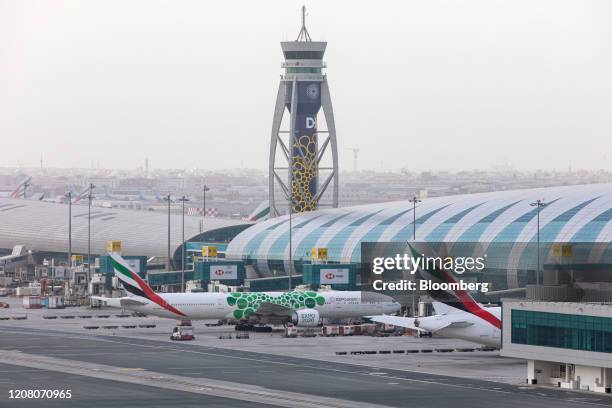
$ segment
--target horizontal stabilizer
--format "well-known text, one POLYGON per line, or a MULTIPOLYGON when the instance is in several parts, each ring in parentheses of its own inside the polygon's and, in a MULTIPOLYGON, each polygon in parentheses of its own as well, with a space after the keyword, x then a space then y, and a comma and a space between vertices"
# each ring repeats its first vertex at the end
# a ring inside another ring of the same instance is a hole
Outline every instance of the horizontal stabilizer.
POLYGON ((409 317, 394 316, 382 315, 377 316, 365 316, 369 319, 375 322, 379 323, 388 324, 400 327, 402 327, 414 330, 425 331, 417 326, 416 327, 414 323, 417 319, 409 317))
POLYGON ((447 318, 441 318, 434 316, 417 318, 394 316, 380 315, 382 316, 368 316, 370 320, 380 323, 389 324, 414 330, 433 332, 448 328, 463 328, 473 325, 473 323, 463 320, 454 320, 447 318))

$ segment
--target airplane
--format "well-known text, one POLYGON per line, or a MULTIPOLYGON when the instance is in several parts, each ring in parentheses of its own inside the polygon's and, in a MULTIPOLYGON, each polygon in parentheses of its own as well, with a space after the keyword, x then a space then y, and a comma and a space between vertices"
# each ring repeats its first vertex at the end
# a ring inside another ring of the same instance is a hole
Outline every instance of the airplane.
MULTIPOLYGON (((438 334, 443 337, 456 338, 497 348, 501 347, 501 307, 485 307, 474 300, 472 296, 466 291, 457 289, 450 291, 436 290, 427 292, 434 300, 432 304, 436 313, 434 316, 420 317, 383 316, 367 316, 371 321, 388 324, 420 331, 424 331, 438 334)), ((430 279, 450 283, 456 282, 452 273, 436 267, 427 269, 419 267, 418 274, 421 279, 430 279)), ((417 257, 425 251, 418 251, 408 242, 408 247, 412 255, 417 257)))
POLYGON ((258 222, 269 218, 270 209, 268 200, 264 200, 246 217, 243 218, 245 221, 258 222))
POLYGON ((109 258, 115 273, 129 296, 118 298, 91 296, 91 299, 101 301, 108 305, 155 316, 180 320, 194 320, 235 319, 243 322, 256 323, 291 323, 297 326, 308 327, 318 326, 322 318, 357 318, 367 315, 382 313, 396 313, 401 306, 389 296, 372 292, 350 291, 327 291, 323 292, 307 291, 276 292, 186 293, 157 293, 135 272, 118 253, 110 253, 109 258))
POLYGON ((72 204, 76 204, 80 202, 82 200, 89 197, 90 191, 90 187, 88 186, 83 189, 75 196, 74 196, 72 200, 72 204))
POLYGON ((0 196, 2 197, 19 198, 24 198, 24 196, 26 192, 27 187, 30 185, 30 181, 32 180, 32 176, 26 176, 15 188, 15 189, 9 192, 6 191, 0 192, 0 196))
POLYGON ((420 317, 382 316, 367 316, 372 321, 420 331, 434 333, 444 337, 460 339, 497 348, 501 348, 501 307, 485 307, 475 302, 468 312, 458 308, 435 300, 432 304, 436 313, 434 316, 420 317))

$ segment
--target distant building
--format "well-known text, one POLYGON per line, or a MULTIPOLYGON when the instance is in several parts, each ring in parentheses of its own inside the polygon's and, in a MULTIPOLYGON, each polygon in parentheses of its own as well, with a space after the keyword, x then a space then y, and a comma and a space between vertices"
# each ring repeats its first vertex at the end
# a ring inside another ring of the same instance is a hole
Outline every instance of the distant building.
MULTIPOLYGON (((66 204, 7 198, 0 198, 0 250, 8 254, 15 245, 24 245, 38 258, 42 257, 64 259, 68 250, 68 205, 66 204)), ((166 212, 139 211, 110 208, 91 207, 91 251, 93 255, 103 255, 106 251, 106 242, 110 240, 122 241, 122 253, 128 255, 167 257, 168 221, 166 212)), ((203 225, 200 218, 185 215, 185 241, 219 240, 223 242, 228 241, 251 224, 241 220, 207 217, 203 225)), ((86 254, 88 237, 88 207, 84 205, 72 205, 72 253, 77 254, 86 254)), ((182 218, 180 214, 171 214, 171 252, 176 264, 180 266, 180 248, 182 241, 182 218)))

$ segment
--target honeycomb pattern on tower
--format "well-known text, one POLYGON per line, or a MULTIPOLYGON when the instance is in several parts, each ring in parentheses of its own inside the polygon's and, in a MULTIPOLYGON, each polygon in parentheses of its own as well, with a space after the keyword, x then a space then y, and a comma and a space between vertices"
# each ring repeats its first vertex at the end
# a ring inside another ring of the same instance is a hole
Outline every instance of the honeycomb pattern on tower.
POLYGON ((316 194, 316 181, 318 173, 317 168, 317 148, 316 135, 301 135, 294 143, 292 147, 294 154, 292 166, 292 174, 290 187, 293 199, 293 212, 300 212, 317 210, 317 203, 314 199, 314 194, 316 194), (299 155, 300 150, 304 156, 299 155))

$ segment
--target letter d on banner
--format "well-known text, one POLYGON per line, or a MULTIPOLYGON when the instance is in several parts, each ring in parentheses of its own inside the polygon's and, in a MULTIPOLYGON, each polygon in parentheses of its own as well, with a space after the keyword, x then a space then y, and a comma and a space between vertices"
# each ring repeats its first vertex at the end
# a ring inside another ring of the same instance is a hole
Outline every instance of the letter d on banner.
POLYGON ((311 129, 316 127, 316 119, 312 117, 306 117, 306 128, 311 129))

